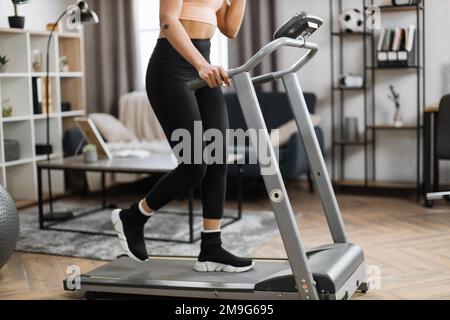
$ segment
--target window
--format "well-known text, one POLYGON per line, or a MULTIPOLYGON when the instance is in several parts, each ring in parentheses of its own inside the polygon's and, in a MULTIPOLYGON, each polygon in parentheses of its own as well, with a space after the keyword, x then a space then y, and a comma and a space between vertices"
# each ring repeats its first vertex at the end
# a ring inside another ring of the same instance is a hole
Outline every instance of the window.
MULTIPOLYGON (((159 0, 137 0, 138 34, 139 56, 138 57, 142 75, 142 85, 144 88, 145 80, 144 81, 146 67, 157 41, 159 34, 159 0)), ((219 65, 228 70, 228 45, 227 38, 216 31, 216 34, 212 40, 211 57, 211 62, 214 64, 219 65)))

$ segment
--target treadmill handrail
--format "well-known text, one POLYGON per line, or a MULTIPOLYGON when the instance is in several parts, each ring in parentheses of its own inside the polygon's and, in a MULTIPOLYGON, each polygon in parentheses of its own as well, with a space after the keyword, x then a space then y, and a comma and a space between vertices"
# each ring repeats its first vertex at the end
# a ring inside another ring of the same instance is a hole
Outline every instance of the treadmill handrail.
MULTIPOLYGON (((228 75, 232 77, 240 73, 249 72, 257 66, 268 56, 282 47, 295 47, 303 49, 306 49, 310 50, 294 64, 290 68, 261 75, 254 77, 252 80, 254 84, 269 82, 277 80, 286 74, 298 71, 312 59, 317 53, 319 49, 318 45, 316 43, 308 42, 302 37, 295 39, 284 37, 273 41, 262 48, 251 58, 247 62, 241 66, 227 71, 228 75)), ((187 85, 189 90, 195 91, 208 85, 203 79, 197 79, 195 80, 189 81, 187 85)))

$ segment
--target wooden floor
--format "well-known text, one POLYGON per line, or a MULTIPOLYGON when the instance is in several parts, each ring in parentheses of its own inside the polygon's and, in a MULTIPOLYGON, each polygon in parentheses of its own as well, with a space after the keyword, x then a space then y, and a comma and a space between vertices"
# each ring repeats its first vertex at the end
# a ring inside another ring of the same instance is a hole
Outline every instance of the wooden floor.
MULTIPOLYGON (((439 205, 434 209, 426 209, 417 204, 414 200, 368 196, 339 195, 338 198, 351 240, 361 245, 365 251, 368 266, 373 270, 380 272, 379 288, 371 290, 366 296, 358 295, 355 299, 450 299, 450 206, 444 203, 439 205)), ((83 297, 66 293, 60 287, 68 265, 79 265, 84 273, 103 264, 103 262, 37 254, 15 253, 10 261, 0 272, 0 299, 78 299, 83 297)), ((306 246, 310 247, 331 242, 325 220, 322 214, 318 197, 309 195, 303 186, 294 186, 295 190, 290 189, 291 198, 306 246)), ((268 244, 256 250, 255 257, 284 257, 285 255, 280 237, 276 236, 268 244)), ((265 199, 257 202, 245 204, 245 209, 267 209, 269 204, 265 199)))

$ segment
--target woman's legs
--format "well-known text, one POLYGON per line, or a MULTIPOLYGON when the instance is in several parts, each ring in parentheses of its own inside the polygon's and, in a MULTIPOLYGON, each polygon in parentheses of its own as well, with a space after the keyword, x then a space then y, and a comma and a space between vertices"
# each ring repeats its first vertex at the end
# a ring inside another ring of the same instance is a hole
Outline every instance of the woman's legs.
MULTIPOLYGON (((228 152, 228 144, 226 131, 229 127, 228 116, 227 110, 223 94, 220 88, 211 89, 205 88, 198 91, 196 95, 201 116, 204 130, 215 130, 215 135, 220 133, 221 143, 220 150, 215 150, 221 152, 221 157, 217 154, 212 155, 217 162, 208 165, 205 177, 202 182, 202 193, 204 225, 204 230, 201 236, 201 252, 199 256, 198 261, 195 265, 195 270, 202 272, 222 271, 229 272, 244 272, 250 270, 253 266, 253 262, 251 259, 238 257, 225 250, 222 246, 221 235, 221 228, 225 202, 228 152)), ((219 147, 216 140, 208 143, 215 143, 214 145, 219 147)))
POLYGON ((224 210, 226 191, 227 162, 228 152, 228 144, 226 140, 226 131, 229 127, 228 115, 223 94, 220 88, 203 88, 196 92, 196 96, 202 120, 204 130, 214 130, 222 136, 222 150, 223 156, 218 163, 208 165, 206 174, 202 182, 203 222, 204 230, 208 231, 221 229, 222 221, 224 210))
MULTIPOLYGON (((226 140, 226 131, 229 127, 228 116, 224 99, 221 89, 217 88, 214 89, 206 88, 196 92, 196 102, 204 131, 209 130, 216 130, 221 133, 223 140, 222 146, 224 155, 220 162, 207 166, 206 173, 202 181, 203 214, 204 218, 203 224, 204 230, 220 230, 221 228, 225 200, 226 186, 227 162, 228 146, 226 140)), ((157 199, 161 200, 161 195, 156 193, 165 188, 163 183, 173 187, 173 181, 169 181, 165 176, 155 187, 150 193, 151 199, 149 196, 141 202, 144 210, 149 213, 153 212, 157 206, 153 205, 157 199), (156 199, 153 202, 152 198, 156 199)), ((178 185, 180 177, 177 172, 172 172, 167 176, 176 178, 178 185)), ((174 128, 168 128, 167 124, 169 121, 163 120, 164 124, 162 126, 172 132, 174 128)), ((164 119, 164 115, 160 115, 160 118, 164 119)), ((170 133, 166 132, 166 135, 170 133)))
POLYGON ((222 219, 210 219, 204 218, 203 221, 203 229, 209 231, 216 230, 220 230, 222 225, 222 219))
POLYGON ((143 200, 139 203, 141 204, 142 208, 146 213, 151 214, 156 210, 154 210, 151 208, 150 207, 147 203, 146 199, 141 199, 143 200))
MULTIPOLYGON (((144 227, 154 210, 158 210, 176 198, 182 193, 199 183, 205 176, 207 172, 207 166, 202 162, 195 164, 193 151, 191 155, 181 155, 184 157, 190 157, 190 161, 181 162, 178 167, 161 178, 144 200, 126 210, 115 210, 112 214, 112 220, 122 246, 128 255, 136 260, 145 261, 148 256, 145 246, 144 235, 144 227)), ((148 94, 151 104, 172 148, 179 143, 171 139, 175 130, 184 130, 189 133, 191 147, 195 144, 195 136, 194 131, 196 122, 200 122, 201 118, 195 94, 187 89, 185 82, 174 77, 163 63, 150 63, 147 82, 148 94)), ((202 149, 204 144, 200 142, 202 149)))

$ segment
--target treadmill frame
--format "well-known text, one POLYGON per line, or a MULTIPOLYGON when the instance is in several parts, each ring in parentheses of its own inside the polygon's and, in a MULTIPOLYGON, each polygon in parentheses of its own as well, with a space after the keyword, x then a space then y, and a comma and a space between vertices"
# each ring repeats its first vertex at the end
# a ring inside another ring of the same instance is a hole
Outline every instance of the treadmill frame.
MULTIPOLYGON (((248 128, 264 133, 260 135, 250 135, 250 141, 254 149, 258 151, 258 146, 265 145, 270 159, 270 165, 275 166, 276 173, 272 175, 263 175, 266 188, 291 267, 301 299, 320 299, 317 292, 300 233, 297 227, 293 211, 274 150, 269 135, 251 77, 248 72, 237 73, 232 77, 243 113, 248 128), (264 140, 258 142, 258 138, 264 140)), ((347 243, 347 236, 337 202, 320 148, 297 75, 293 70, 281 75, 298 129, 305 147, 308 158, 315 180, 322 204, 333 239, 335 243, 347 243)), ((258 162, 262 163, 261 155, 257 152, 258 162)))

